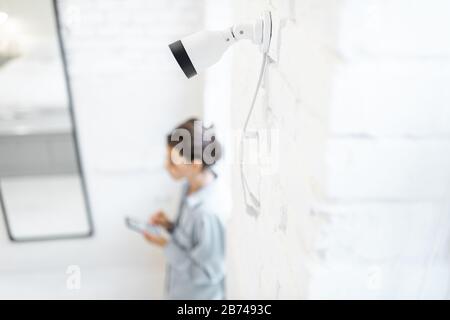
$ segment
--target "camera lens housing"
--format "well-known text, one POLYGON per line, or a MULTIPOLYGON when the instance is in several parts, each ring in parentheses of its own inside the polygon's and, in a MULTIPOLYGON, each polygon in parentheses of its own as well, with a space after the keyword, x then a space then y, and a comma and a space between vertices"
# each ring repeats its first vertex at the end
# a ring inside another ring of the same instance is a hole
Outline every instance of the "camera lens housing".
POLYGON ((178 40, 169 45, 169 47, 173 55, 187 78, 190 78, 198 74, 192 62, 187 53, 181 40, 178 40))

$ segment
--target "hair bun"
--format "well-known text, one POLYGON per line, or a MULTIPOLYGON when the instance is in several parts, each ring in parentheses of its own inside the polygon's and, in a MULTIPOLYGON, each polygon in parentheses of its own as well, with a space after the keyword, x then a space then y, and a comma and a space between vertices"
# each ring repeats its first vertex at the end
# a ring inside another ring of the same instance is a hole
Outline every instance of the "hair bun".
POLYGON ((186 156, 182 150, 190 149, 189 151, 190 156, 187 156, 188 160, 201 159, 201 160, 205 169, 213 165, 221 158, 222 152, 222 145, 217 141, 215 124, 211 124, 207 127, 205 127, 203 121, 196 118, 191 118, 174 128, 167 138, 169 146, 180 148, 181 147, 180 153, 184 156, 186 156), (179 139, 173 139, 174 136, 179 137, 176 133, 179 130, 185 130, 189 135, 189 143, 182 140, 181 145, 179 139))

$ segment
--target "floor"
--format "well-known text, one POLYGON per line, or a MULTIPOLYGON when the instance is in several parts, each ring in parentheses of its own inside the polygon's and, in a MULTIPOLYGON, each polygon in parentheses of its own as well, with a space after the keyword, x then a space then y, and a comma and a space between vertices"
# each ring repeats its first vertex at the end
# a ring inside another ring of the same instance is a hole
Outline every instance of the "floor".
POLYGON ((45 272, 31 273, 0 273, 0 299, 110 299, 163 299, 163 277, 161 277, 160 270, 153 270, 141 267, 111 267, 109 268, 98 268, 82 269, 79 288, 67 286, 68 277, 66 273, 50 270, 45 272))
POLYGON ((176 203, 166 190, 175 191, 177 185, 172 184, 162 167, 154 170, 138 170, 134 172, 98 173, 88 174, 87 178, 95 229, 95 234, 91 238, 19 243, 11 242, 7 237, 5 225, 0 220, 0 299, 11 299, 16 298, 31 299, 163 299, 165 262, 162 250, 149 244, 137 233, 129 230, 124 223, 124 216, 129 215, 144 218, 157 209, 162 208, 170 213, 170 208, 176 208, 176 203), (80 268, 80 289, 73 289, 67 284, 71 277, 70 271, 71 265, 80 268))

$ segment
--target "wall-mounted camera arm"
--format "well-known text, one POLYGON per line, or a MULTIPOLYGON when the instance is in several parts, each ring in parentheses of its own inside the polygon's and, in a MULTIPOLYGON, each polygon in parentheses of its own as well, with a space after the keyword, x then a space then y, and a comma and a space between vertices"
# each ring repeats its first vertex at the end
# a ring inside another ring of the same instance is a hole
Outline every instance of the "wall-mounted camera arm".
POLYGON ((237 41, 246 39, 252 41, 254 44, 259 46, 261 50, 265 55, 268 51, 272 34, 272 22, 270 12, 265 12, 262 17, 252 23, 238 24, 221 31, 201 31, 190 35, 169 45, 169 47, 176 60, 187 77, 190 78, 217 62, 228 48, 237 41))
POLYGON ((232 26, 230 29, 232 35, 236 41, 245 39, 246 40, 251 40, 254 44, 259 45, 263 42, 263 20, 259 19, 254 23, 240 24, 232 26))

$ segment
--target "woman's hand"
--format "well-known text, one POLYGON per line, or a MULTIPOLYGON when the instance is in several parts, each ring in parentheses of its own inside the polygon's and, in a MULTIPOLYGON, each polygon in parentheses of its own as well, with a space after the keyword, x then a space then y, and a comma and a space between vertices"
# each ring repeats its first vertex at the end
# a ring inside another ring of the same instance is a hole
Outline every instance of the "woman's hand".
POLYGON ((152 215, 149 220, 149 223, 153 225, 158 225, 168 230, 171 228, 172 224, 172 223, 168 218, 166 214, 162 211, 158 211, 152 215))
POLYGON ((163 247, 167 244, 168 240, 164 237, 144 232, 144 237, 150 242, 159 246, 163 247))

